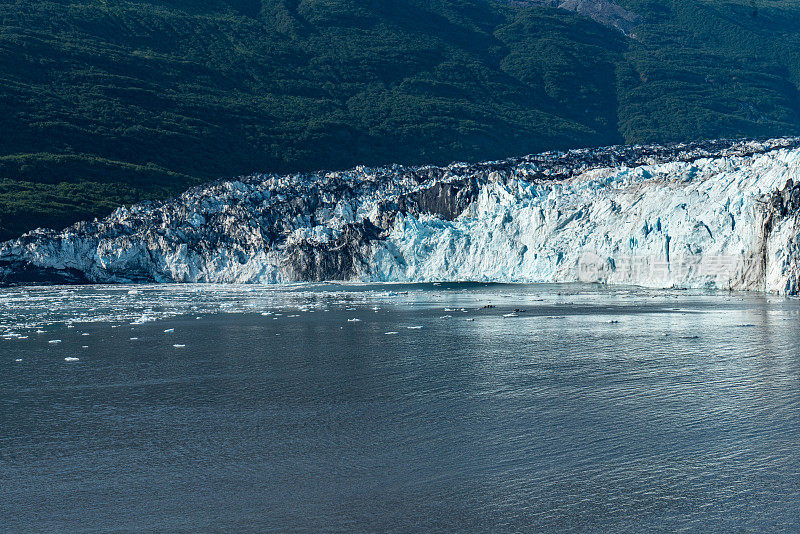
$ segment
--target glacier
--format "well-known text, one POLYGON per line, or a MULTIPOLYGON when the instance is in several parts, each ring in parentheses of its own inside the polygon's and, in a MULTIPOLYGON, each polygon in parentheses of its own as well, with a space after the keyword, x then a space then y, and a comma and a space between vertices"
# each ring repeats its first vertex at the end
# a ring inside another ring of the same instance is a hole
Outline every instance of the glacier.
POLYGON ((198 186, 171 200, 121 207, 105 219, 82 222, 60 231, 40 229, 0 245, 0 284, 141 282, 274 283, 337 280, 376 282, 485 281, 500 282, 579 282, 636 285, 657 288, 706 288, 759 291, 795 296, 800 290, 800 137, 765 140, 716 141, 669 145, 623 146, 546 153, 486 163, 412 167, 400 165, 292 175, 260 174, 198 186))

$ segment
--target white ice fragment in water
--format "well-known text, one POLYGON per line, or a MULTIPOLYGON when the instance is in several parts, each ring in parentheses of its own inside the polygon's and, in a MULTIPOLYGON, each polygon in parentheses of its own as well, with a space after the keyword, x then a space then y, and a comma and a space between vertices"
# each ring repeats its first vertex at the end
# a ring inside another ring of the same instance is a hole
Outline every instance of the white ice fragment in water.
POLYGON ((77 357, 66 357, 65 356, 64 361, 69 362, 74 362, 79 361, 79 358, 77 357))
POLYGON ((176 348, 183 348, 187 345, 183 344, 173 344, 173 347, 176 348))
POLYGON ((361 320, 357 318, 351 318, 353 319, 349 319, 346 321, 351 322, 360 322, 361 320))
POLYGON ((144 313, 141 317, 135 320, 131 323, 132 325, 141 324, 148 322, 151 322, 156 320, 156 319, 144 313))
POLYGON ((164 333, 172 333, 174 332, 174 328, 168 328, 170 329, 166 329, 165 328, 164 333))
POLYGON ((61 343, 61 340, 59 339, 54 339, 49 341, 50 344, 54 344, 61 343))

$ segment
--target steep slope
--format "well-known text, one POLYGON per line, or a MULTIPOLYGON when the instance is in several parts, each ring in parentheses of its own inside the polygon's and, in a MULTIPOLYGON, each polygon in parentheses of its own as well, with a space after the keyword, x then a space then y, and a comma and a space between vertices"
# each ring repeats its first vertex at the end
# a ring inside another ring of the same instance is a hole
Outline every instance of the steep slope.
POLYGON ((517 156, 545 150, 627 143, 653 143, 725 137, 763 137, 800 134, 800 3, 741 0, 590 0, 547 2, 551 7, 510 0, 405 0, 390 2, 343 0, 42 0, 17 0, 0 3, 0 240, 39 226, 61 228, 77 220, 107 215, 116 205, 169 197, 206 180, 258 171, 283 172, 342 169, 357 165, 446 163, 517 156))
POLYGON ((390 167, 306 175, 261 175, 194 188, 173 201, 121 208, 103 222, 81 223, 63 232, 37 231, 0 247, 0 276, 4 283, 149 281, 267 283, 332 280, 399 281, 476 280, 510 282, 552 282, 575 281, 637 284, 658 287, 704 287, 796 293, 800 290, 800 137, 760 142, 722 142, 672 146, 618 147, 547 154, 484 164, 456 164, 445 167, 390 167))
POLYGON ((615 63, 625 45, 621 35, 582 18, 556 10, 521 10, 477 0, 380 2, 267 0, 263 2, 91 1, 26 1, 0 4, 0 177, 0 221, 6 236, 34 227, 62 224, 87 204, 96 206, 93 216, 108 209, 109 188, 124 203, 178 193, 194 183, 261 170, 284 172, 391 163, 445 163, 455 160, 477 160, 619 141, 615 111, 615 63), (60 184, 81 183, 80 193, 60 184), (14 204, 19 189, 27 196, 14 204))

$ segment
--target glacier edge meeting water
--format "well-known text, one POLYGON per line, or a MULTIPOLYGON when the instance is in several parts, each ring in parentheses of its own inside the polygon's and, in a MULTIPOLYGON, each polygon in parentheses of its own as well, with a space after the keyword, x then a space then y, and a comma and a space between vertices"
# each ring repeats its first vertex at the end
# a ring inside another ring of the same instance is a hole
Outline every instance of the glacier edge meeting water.
POLYGON ((787 138, 768 141, 711 142, 661 147, 617 147, 546 154, 483 164, 454 164, 447 167, 390 167, 288 176, 262 175, 214 183, 189 190, 177 199, 120 208, 105 220, 77 224, 60 232, 47 230, 35 231, 0 246, 0 281, 7 283, 104 283, 137 282, 271 283, 336 280, 373 282, 485 281, 496 282, 582 282, 637 285, 658 288, 708 288, 760 291, 791 295, 800 289, 800 252, 798 246, 800 195, 800 139, 787 138))

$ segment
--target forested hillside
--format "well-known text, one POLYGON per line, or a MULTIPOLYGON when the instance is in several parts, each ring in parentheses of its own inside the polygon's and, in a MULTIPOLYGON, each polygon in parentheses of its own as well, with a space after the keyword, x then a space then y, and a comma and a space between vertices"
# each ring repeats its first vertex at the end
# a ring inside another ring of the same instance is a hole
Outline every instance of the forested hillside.
POLYGON ((660 142, 718 137, 768 136, 800 134, 800 0, 620 0, 615 2, 637 16, 636 25, 625 33, 569 11, 522 1, 448 0, 77 0, 47 1, 20 0, 0 2, 0 239, 39 226, 61 227, 79 219, 103 215, 117 205, 173 195, 200 181, 258 171, 284 172, 390 163, 432 163, 499 158, 546 150, 619 143, 660 142))

